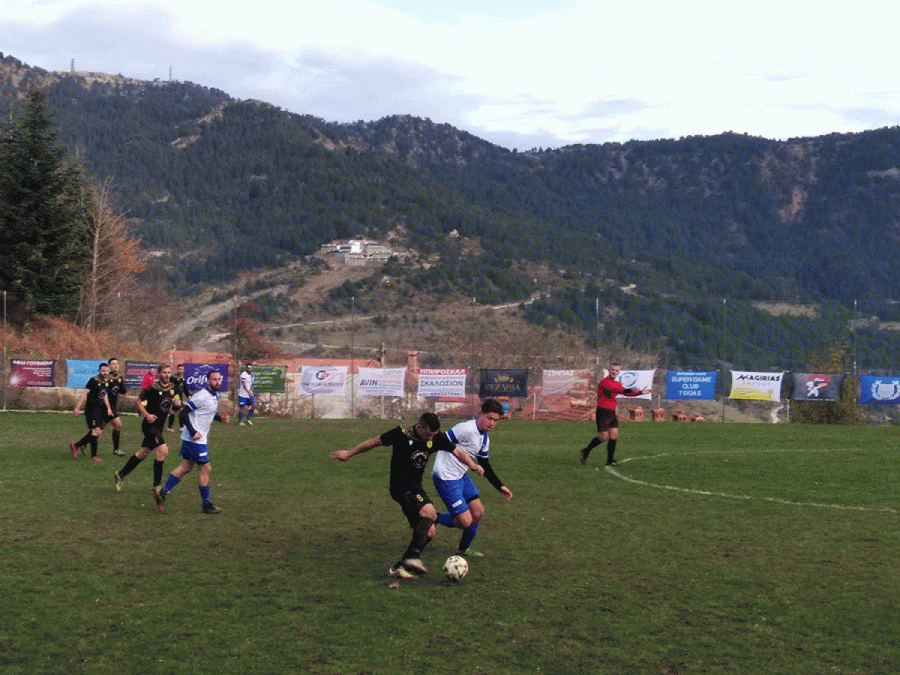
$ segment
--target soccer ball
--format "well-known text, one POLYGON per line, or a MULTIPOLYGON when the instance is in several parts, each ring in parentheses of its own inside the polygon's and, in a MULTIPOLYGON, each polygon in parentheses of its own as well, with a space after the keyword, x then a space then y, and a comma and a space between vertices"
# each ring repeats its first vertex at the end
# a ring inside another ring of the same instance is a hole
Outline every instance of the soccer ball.
POLYGON ((468 572, 468 564, 465 558, 458 555, 453 555, 446 560, 443 569, 445 575, 452 581, 458 581, 465 577, 468 572))

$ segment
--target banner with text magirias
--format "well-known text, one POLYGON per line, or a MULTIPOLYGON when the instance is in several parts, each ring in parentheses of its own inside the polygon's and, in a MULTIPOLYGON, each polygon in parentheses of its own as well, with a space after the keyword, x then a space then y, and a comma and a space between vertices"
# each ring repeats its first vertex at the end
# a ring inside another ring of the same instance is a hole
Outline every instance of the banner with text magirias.
POLYGON ((729 399, 737 399, 775 401, 781 401, 781 389, 784 372, 761 372, 731 371, 731 391, 729 395, 729 399))

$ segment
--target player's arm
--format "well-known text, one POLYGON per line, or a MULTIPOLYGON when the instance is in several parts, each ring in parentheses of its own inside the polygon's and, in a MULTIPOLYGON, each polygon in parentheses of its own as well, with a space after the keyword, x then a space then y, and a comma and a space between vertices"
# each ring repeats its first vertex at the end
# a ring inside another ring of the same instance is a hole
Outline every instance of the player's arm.
POLYGON ((513 496, 511 490, 504 485, 493 469, 488 457, 478 457, 478 463, 482 466, 484 476, 493 487, 500 491, 506 501, 510 501, 513 496))
POLYGON ((383 445, 380 437, 373 437, 348 450, 338 450, 331 453, 330 457, 342 461, 347 461, 353 456, 366 452, 376 447, 383 445))
POLYGON ((89 391, 87 388, 82 393, 77 402, 73 410, 73 415, 77 416, 80 412, 80 410, 87 398, 89 391))
POLYGON ((140 414, 145 418, 147 422, 151 423, 155 422, 157 418, 156 415, 150 414, 145 407, 146 401, 142 400, 139 398, 137 402, 137 406, 140 414))
POLYGON ((481 475, 485 475, 485 470, 482 466, 475 462, 469 454, 457 446, 455 446, 451 451, 456 458, 470 469, 481 475))
POLYGON ((178 414, 179 422, 182 427, 186 427, 191 438, 198 439, 200 435, 191 423, 189 413, 190 415, 191 407, 187 405, 181 408, 178 414))

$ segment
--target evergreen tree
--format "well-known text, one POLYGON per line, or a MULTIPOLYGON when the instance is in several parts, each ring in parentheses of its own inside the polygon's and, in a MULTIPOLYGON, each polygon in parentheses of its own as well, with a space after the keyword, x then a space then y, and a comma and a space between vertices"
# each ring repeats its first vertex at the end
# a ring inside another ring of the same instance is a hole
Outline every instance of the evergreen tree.
POLYGON ((12 295, 41 313, 73 317, 77 310, 85 253, 85 238, 83 225, 77 206, 79 170, 66 163, 64 149, 57 141, 44 94, 38 90, 28 93, 26 108, 18 115, 9 114, 0 132, 0 284, 12 295))

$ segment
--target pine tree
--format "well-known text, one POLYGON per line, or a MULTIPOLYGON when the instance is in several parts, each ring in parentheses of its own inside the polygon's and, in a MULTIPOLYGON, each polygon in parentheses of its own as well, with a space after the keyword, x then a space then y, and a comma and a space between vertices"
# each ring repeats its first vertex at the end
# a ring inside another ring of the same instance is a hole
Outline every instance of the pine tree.
POLYGON ((28 93, 25 109, 17 116, 10 111, 0 132, 0 284, 12 295, 41 313, 70 317, 76 314, 86 252, 84 227, 77 208, 77 199, 80 171, 67 162, 64 148, 58 143, 44 94, 38 90, 28 93))

